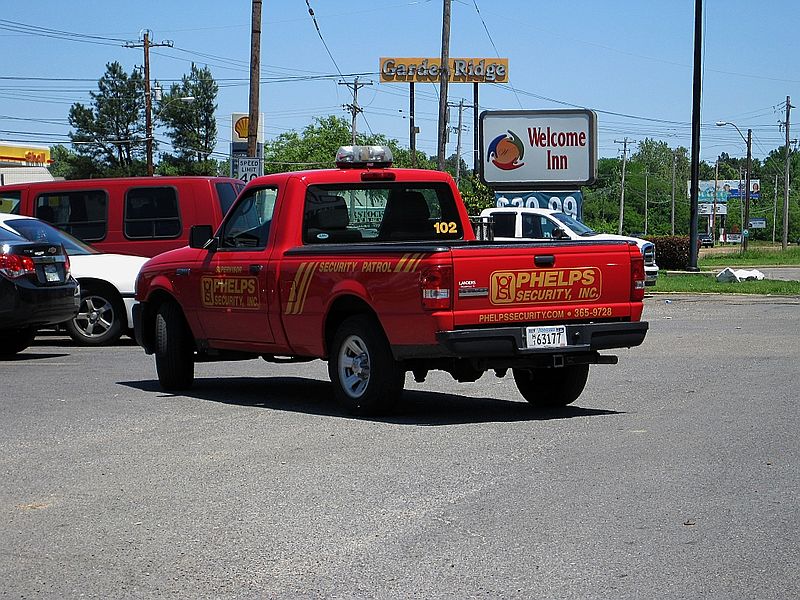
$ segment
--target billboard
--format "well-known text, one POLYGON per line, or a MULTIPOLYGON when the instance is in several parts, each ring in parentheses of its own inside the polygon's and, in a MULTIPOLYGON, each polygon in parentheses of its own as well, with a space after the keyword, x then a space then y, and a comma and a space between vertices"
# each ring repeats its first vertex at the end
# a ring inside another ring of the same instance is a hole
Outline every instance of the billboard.
POLYGON ((569 192, 495 192, 495 203, 497 207, 542 208, 563 212, 582 222, 582 208, 583 200, 581 191, 573 191, 569 192))
MULTIPOLYGON (((441 59, 433 57, 420 58, 381 57, 379 63, 380 83, 435 83, 439 81, 441 70, 441 59)), ((508 58, 449 58, 448 81, 451 83, 508 83, 508 58)))
POLYGON ((480 116, 480 140, 479 171, 482 182, 492 188, 517 190, 522 189, 537 190, 570 189, 594 183, 597 171, 597 133, 596 116, 593 111, 580 109, 558 110, 483 111, 480 116))
MULTIPOLYGON (((744 192, 745 180, 716 180, 716 203, 726 203, 731 199, 737 200, 745 196, 744 192)), ((715 183, 714 179, 709 181, 699 181, 699 186, 698 203, 713 203, 715 200, 714 195, 715 183)), ((750 199, 760 199, 760 179, 752 179, 750 182, 750 199)), ((691 182, 687 181, 687 198, 691 193, 691 182)))

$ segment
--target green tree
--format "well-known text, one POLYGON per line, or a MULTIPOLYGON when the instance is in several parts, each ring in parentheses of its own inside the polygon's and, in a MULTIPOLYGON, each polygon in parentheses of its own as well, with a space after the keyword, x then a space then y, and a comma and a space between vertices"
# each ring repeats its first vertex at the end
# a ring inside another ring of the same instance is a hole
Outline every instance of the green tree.
POLYGON ((200 68, 192 63, 190 73, 183 76, 180 83, 174 83, 158 104, 158 120, 167 127, 167 135, 176 151, 174 155, 167 154, 163 155, 165 162, 164 171, 178 170, 186 174, 215 174, 218 170, 218 162, 210 159, 217 141, 217 129, 215 113, 218 106, 216 102, 218 87, 208 67, 200 68))
POLYGON ((145 149, 145 126, 143 117, 145 108, 144 83, 141 73, 135 69, 129 76, 118 62, 106 64, 106 71, 98 82, 98 92, 90 92, 91 105, 87 106, 80 103, 73 104, 69 111, 68 120, 74 130, 69 133, 77 155, 90 159, 96 170, 96 174, 107 175, 137 175, 146 172, 143 160, 145 149))

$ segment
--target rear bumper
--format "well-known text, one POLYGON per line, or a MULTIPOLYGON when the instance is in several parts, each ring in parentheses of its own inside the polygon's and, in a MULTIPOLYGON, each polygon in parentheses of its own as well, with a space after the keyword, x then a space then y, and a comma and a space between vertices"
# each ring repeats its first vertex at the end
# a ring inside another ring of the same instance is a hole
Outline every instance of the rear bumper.
POLYGON ((525 326, 484 329, 470 329, 441 332, 437 334, 438 345, 423 347, 394 347, 395 357, 399 359, 448 357, 457 358, 518 358, 559 354, 582 354, 616 348, 633 347, 642 344, 648 329, 648 322, 621 322, 566 325, 567 339, 568 346, 555 348, 531 349, 526 347, 525 326))
POLYGON ((13 281, 0 276, 0 326, 4 328, 13 329, 30 326, 37 327, 61 323, 74 317, 78 311, 80 300, 78 283, 72 277, 67 283, 55 286, 45 287, 30 285, 23 281, 13 281))

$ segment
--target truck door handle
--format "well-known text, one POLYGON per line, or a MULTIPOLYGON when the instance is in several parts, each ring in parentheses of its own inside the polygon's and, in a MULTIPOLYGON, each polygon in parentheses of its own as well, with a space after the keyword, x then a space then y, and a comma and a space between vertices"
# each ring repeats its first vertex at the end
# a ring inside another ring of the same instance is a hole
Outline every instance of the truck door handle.
POLYGON ((555 262, 555 255, 537 255, 534 259, 535 266, 540 267, 552 267, 555 262))
POLYGON ((263 269, 263 265, 259 264, 252 264, 249 266, 249 270, 251 274, 255 275, 259 274, 262 270, 263 269))

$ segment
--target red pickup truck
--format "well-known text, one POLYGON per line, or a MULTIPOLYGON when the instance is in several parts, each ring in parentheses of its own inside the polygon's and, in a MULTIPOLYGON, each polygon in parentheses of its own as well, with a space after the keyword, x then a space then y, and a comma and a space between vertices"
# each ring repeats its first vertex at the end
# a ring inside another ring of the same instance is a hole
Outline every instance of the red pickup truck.
POLYGON ((502 244, 477 239, 452 177, 442 172, 391 168, 389 148, 356 146, 339 149, 336 169, 273 174, 250 181, 215 233, 210 226, 194 226, 188 247, 161 254, 144 265, 138 277, 134 317, 136 340, 155 360, 160 385, 169 391, 190 388, 196 362, 260 357, 275 362, 326 360, 336 396, 351 412, 363 414, 386 411, 401 395, 407 371, 422 382, 430 369, 444 370, 461 382, 473 382, 489 369, 504 377, 509 368, 524 399, 541 407, 563 406, 575 400, 584 389, 590 364, 616 364, 617 356, 601 355, 600 350, 641 345, 649 325, 641 319, 645 275, 641 253, 634 243, 569 241, 502 244))

